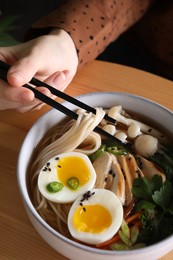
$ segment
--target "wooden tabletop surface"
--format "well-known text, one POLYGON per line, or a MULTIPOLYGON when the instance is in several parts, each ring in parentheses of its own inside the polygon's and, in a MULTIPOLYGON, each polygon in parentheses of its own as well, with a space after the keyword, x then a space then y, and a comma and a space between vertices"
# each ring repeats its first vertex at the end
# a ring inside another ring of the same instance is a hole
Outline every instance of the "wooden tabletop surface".
MULTIPOLYGON (((42 259, 42 260, 53 259, 63 260, 67 259, 59 254, 42 240, 33 227, 28 218, 25 212, 19 192, 16 176, 16 167, 20 148, 26 134, 29 129, 38 118, 50 109, 46 104, 41 110, 22 114, 14 111, 0 111, 0 192, 0 260, 19 260, 42 259)), ((94 61, 86 66, 78 72, 73 81, 65 92, 73 96, 91 92, 106 91, 127 92, 143 96, 159 103, 173 111, 173 82, 152 74, 128 67, 110 63, 98 61, 94 61)), ((173 251, 160 259, 165 260, 173 260, 173 251)))

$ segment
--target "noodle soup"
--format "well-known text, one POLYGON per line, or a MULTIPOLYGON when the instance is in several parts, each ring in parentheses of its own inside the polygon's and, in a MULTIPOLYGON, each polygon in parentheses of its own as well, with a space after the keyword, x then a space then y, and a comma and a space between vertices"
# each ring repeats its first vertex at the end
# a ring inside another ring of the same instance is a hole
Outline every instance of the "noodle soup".
MULTIPOLYGON (((128 95, 124 101, 124 94, 117 94, 113 97, 109 94, 100 93, 99 95, 109 99, 110 108, 103 109, 105 103, 94 100, 90 101, 92 106, 96 103, 96 116, 80 109, 76 112, 80 115, 77 121, 62 118, 58 123, 54 123, 51 117, 52 125, 41 134, 38 142, 31 154, 27 168, 28 186, 30 197, 35 209, 43 220, 44 225, 59 233, 64 237, 83 247, 89 248, 93 252, 110 256, 122 254, 127 250, 133 250, 137 255, 145 251, 148 247, 153 247, 172 235, 172 188, 173 154, 172 143, 167 134, 169 128, 165 125, 166 130, 163 134, 163 126, 161 127, 156 113, 153 121, 153 114, 146 115, 140 111, 149 103, 148 110, 152 110, 155 104, 141 98, 128 95), (122 141, 122 145, 109 140, 93 131, 96 125, 122 141), (110 123, 104 119, 105 112, 116 120, 115 124, 110 123), (163 228, 166 222, 170 225, 168 229, 163 228), (137 111, 133 108, 134 104, 138 107, 137 111), (148 123, 143 117, 148 118, 148 123)), ((168 116, 169 113, 158 106, 161 112, 168 116)))

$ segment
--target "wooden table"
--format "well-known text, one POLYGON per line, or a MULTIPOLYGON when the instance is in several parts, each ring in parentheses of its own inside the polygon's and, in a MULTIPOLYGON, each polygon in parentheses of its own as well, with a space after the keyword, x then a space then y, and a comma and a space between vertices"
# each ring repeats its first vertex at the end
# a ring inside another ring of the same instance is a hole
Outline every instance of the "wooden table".
MULTIPOLYGON (((16 177, 16 168, 19 151, 22 143, 27 132, 34 122, 43 114, 51 108, 45 105, 40 111, 31 112, 22 114, 12 111, 0 111, 0 167, 1 171, 0 176, 0 260, 18 260, 43 259, 41 260, 54 259, 62 260, 66 259, 45 243, 32 226, 25 212, 19 192, 16 177)), ((115 64, 98 61, 94 61, 80 70, 66 91, 70 95, 74 96, 89 92, 106 91, 114 91, 134 93, 153 100, 173 110, 173 82, 145 72, 128 67, 115 64)), ((161 259, 163 260, 173 260, 173 251, 161 259)))

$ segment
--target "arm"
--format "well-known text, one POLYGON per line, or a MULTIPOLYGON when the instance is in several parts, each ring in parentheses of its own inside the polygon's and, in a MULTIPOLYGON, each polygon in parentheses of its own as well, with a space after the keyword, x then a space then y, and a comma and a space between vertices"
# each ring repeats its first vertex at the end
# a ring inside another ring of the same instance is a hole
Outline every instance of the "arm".
POLYGON ((89 0, 74 0, 72 1, 67 1, 67 3, 59 8, 36 23, 33 26, 30 31, 30 33, 38 32, 39 30, 47 27, 58 28, 63 29, 68 32, 73 40, 77 50, 79 59, 79 68, 85 64, 95 59, 99 54, 103 52, 106 47, 113 41, 134 24, 143 16, 153 1, 151 0, 133 0, 111 1, 105 0, 99 1, 89 0))
MULTIPOLYGON (((64 90, 72 80, 77 70, 87 63, 94 59, 105 49, 108 44, 117 38, 122 33, 135 23, 145 12, 149 6, 151 0, 132 0, 112 1, 104 0, 100 1, 92 0, 74 0, 68 2, 41 20, 34 24, 28 33, 28 40, 34 37, 34 39, 19 45, 4 48, 0 48, 0 58, 11 64, 12 66, 8 73, 8 85, 1 80, 0 89, 0 109, 15 108, 23 112, 40 107, 39 101, 35 99, 33 94, 30 90, 19 87, 28 82, 34 76, 59 89, 64 90), (49 30, 48 34, 45 33, 49 30)), ((40 90, 50 96, 50 92, 47 89, 40 87, 40 90)))

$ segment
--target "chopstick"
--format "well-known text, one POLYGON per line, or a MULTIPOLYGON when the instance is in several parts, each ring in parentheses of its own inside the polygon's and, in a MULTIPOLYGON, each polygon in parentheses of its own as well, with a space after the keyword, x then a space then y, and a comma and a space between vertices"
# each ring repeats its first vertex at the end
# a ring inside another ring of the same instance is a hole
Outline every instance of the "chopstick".
MULTIPOLYGON (((54 100, 39 91, 39 90, 28 84, 24 84, 23 87, 30 89, 35 95, 35 97, 45 103, 61 112, 73 119, 76 120, 77 120, 78 116, 78 114, 71 110, 54 100)), ((120 140, 115 137, 97 126, 98 127, 95 127, 94 131, 102 135, 111 140, 117 145, 123 147, 128 150, 130 149, 130 147, 128 143, 124 143, 120 140)), ((7 73, 10 66, 7 64, 1 61, 0 62, 0 78, 6 81, 7 81, 7 73)), ((36 79, 32 80, 31 79, 30 83, 37 82, 37 84, 40 83, 39 86, 47 86, 47 84, 44 83, 36 79)), ((54 89, 54 88, 48 85, 49 87, 49 90, 52 92, 51 90, 54 89)), ((74 101, 74 99, 72 97, 68 96, 69 97, 73 99, 73 103, 74 101)), ((64 97, 67 95, 61 95, 64 97)), ((79 102, 83 104, 85 103, 79 102)), ((70 100, 69 98, 68 102, 70 100)), ((55 92, 54 93, 56 96, 55 92)))
MULTIPOLYGON (((50 90, 50 92, 58 97, 63 99, 71 103, 88 111, 89 112, 93 112, 91 113, 96 114, 96 109, 80 101, 57 89, 51 86, 46 83, 41 81, 38 79, 33 77, 29 83, 30 83, 38 87, 39 86, 43 86, 50 90)), ((10 65, 6 63, 1 60, 0 61, 0 67, 6 71, 10 68, 10 65)), ((108 121, 114 124, 115 124, 116 120, 111 117, 110 117, 107 115, 106 114, 104 118, 108 121)))

